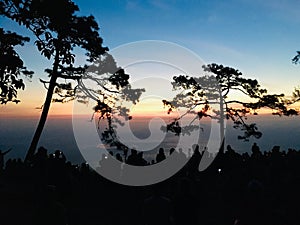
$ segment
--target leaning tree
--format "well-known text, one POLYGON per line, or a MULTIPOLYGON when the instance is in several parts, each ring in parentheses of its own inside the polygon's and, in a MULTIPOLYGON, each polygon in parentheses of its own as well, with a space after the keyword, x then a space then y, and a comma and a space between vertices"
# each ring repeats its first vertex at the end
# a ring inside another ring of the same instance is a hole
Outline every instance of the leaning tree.
POLYGON ((239 135, 238 138, 247 141, 252 136, 259 138, 263 135, 258 129, 255 123, 247 123, 247 115, 257 115, 259 109, 264 108, 272 109, 272 115, 283 115, 287 116, 294 115, 298 115, 297 111, 288 107, 300 99, 295 98, 291 99, 287 99, 284 94, 268 94, 266 89, 262 88, 256 79, 244 78, 242 73, 236 69, 212 63, 214 64, 203 65, 203 70, 204 74, 201 76, 190 76, 184 75, 174 76, 172 84, 175 91, 181 91, 171 101, 163 100, 163 103, 168 109, 169 114, 177 108, 182 108, 186 110, 180 117, 175 118, 173 122, 167 125, 166 130, 174 133, 178 135, 186 131, 190 132, 197 127, 192 125, 194 119, 202 119, 206 117, 217 120, 220 124, 220 137, 222 141, 220 149, 221 154, 224 150, 224 144, 225 120, 233 120, 233 127, 243 131, 243 135, 239 135), (194 115, 193 119, 190 124, 184 126, 180 126, 180 120, 189 115, 194 115), (245 96, 241 98, 236 97, 237 92, 245 96), (235 95, 232 95, 233 91, 235 95))
MULTIPOLYGON (((101 118, 110 117, 114 110, 118 110, 124 112, 124 107, 117 106, 113 100, 117 98, 118 95, 126 100, 132 100, 123 93, 128 93, 132 90, 128 82, 129 76, 122 68, 117 67, 116 63, 111 56, 107 54, 108 48, 102 46, 103 41, 99 34, 99 27, 93 16, 79 16, 75 13, 80 10, 77 5, 70 0, 5 0, 0 3, 1 14, 23 25, 30 30, 35 38, 35 44, 41 55, 52 61, 52 67, 44 70, 50 78, 49 80, 40 79, 48 91, 42 108, 42 112, 34 135, 25 160, 30 160, 35 152, 46 121, 51 102, 66 102, 72 100, 77 96, 79 101, 86 103, 88 98, 96 101, 95 111, 101 113, 101 118), (75 63, 76 56, 81 56, 79 52, 74 50, 77 48, 85 50, 86 59, 89 64, 93 63, 91 67, 85 65, 81 66, 75 63), (84 81, 89 79, 97 84, 97 90, 86 87, 84 81), (93 66, 94 70, 90 69, 93 66)), ((133 100, 134 103, 141 94, 141 89, 134 92, 137 94, 133 100)))
POLYGON ((25 44, 24 43, 29 41, 29 37, 24 37, 13 32, 6 31, 2 28, 0 28, 0 104, 6 104, 9 102, 19 103, 20 101, 17 96, 18 90, 23 89, 24 91, 25 85, 21 76, 31 78, 33 72, 26 69, 23 61, 17 52, 15 47, 19 45, 21 46, 25 44))

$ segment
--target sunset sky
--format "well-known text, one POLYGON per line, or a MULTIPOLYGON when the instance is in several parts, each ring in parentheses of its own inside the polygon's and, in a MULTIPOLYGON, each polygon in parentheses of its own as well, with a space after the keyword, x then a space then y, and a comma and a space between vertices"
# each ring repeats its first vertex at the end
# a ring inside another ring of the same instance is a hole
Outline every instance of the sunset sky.
MULTIPOLYGON (((239 69, 247 77, 258 79, 262 85, 272 93, 279 93, 283 92, 287 95, 291 94, 294 87, 300 85, 299 73, 300 67, 292 64, 291 60, 299 49, 300 0, 288 1, 232 0, 224 2, 215 0, 207 1, 199 1, 195 0, 187 1, 163 1, 159 0, 139 1, 110 1, 88 0, 74 0, 78 4, 82 15, 94 15, 100 26, 100 34, 104 41, 104 46, 108 46, 111 50, 121 45, 142 40, 160 40, 175 43, 194 52, 207 63, 219 63, 239 69)), ((31 37, 31 42, 18 50, 28 68, 35 71, 32 81, 26 81, 26 90, 18 93, 22 102, 17 105, 10 103, 4 106, 0 105, 0 114, 7 116, 22 116, 39 115, 40 110, 35 109, 43 104, 46 91, 38 80, 47 77, 43 70, 52 64, 38 54, 31 37)), ((60 115, 72 113, 72 103, 64 104, 54 103, 51 108, 50 115, 60 115)), ((2 18, 0 20, 1 26, 8 30, 15 31, 30 36, 30 34, 14 23, 2 18)), ((147 102, 142 109, 151 108, 151 104, 147 102)))

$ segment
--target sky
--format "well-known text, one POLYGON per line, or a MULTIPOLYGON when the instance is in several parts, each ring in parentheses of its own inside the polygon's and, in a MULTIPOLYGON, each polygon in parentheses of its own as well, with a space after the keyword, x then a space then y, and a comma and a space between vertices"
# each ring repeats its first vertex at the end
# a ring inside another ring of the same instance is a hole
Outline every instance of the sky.
MULTIPOLYGON (((246 77, 255 78, 272 93, 283 93, 290 95, 294 87, 300 85, 300 80, 298 76, 300 70, 300 66, 294 65, 291 60, 299 49, 298 39, 300 32, 300 1, 282 1, 239 0, 219 1, 215 0, 207 1, 186 0, 178 1, 164 1, 160 0, 138 1, 133 0, 125 1, 74 0, 80 9, 79 15, 94 15, 100 27, 100 34, 104 41, 104 46, 108 46, 111 50, 129 43, 146 40, 156 40, 175 43, 194 52, 206 63, 218 63, 239 69, 246 77)), ((46 92, 41 83, 37 82, 41 78, 45 79, 47 75, 43 72, 46 67, 51 66, 51 62, 47 61, 37 52, 32 39, 30 43, 19 49, 20 56, 24 59, 26 65, 29 69, 34 70, 35 74, 31 81, 26 80, 26 90, 19 93, 19 97, 22 102, 17 105, 10 103, 4 106, 0 106, 0 115, 24 116, 39 115, 40 109, 35 109, 43 104, 46 92)), ((64 104, 55 103, 51 105, 50 115, 72 114, 72 103, 64 104)), ((29 35, 26 31, 11 21, 1 18, 0 25, 7 29, 29 35)))
MULTIPOLYGON (((292 59, 300 48, 299 40, 300 34, 300 1, 296 0, 232 0, 224 1, 212 0, 208 1, 200 0, 172 0, 168 1, 158 0, 116 0, 112 1, 100 0, 73 0, 80 8, 80 15, 94 15, 100 27, 100 35, 104 41, 103 45, 116 52, 124 47, 147 40, 162 41, 192 52, 205 63, 218 63, 238 69, 247 77, 257 79, 263 87, 268 89, 270 93, 284 93, 289 96, 294 88, 300 85, 300 65, 293 65, 292 59)), ((0 126, 7 128, 2 130, 0 147, 4 149, 12 147, 23 154, 30 141, 36 123, 41 112, 40 108, 45 100, 46 91, 38 79, 47 79, 44 69, 51 66, 51 62, 41 56, 34 45, 34 39, 28 31, 14 23, 4 18, 0 18, 0 27, 31 37, 31 42, 17 49, 27 68, 35 71, 33 78, 25 81, 26 89, 18 93, 21 101, 18 105, 11 103, 0 105, 0 126), (18 120, 24 117, 33 117, 27 120, 18 120), (6 122, 6 117, 11 117, 6 122)), ((290 147, 300 148, 297 126, 298 117, 295 122, 292 118, 268 119, 263 118, 258 119, 264 134, 262 139, 256 141, 265 149, 274 144, 282 145, 286 149, 290 147)), ((72 135, 65 136, 67 129, 71 130, 70 121, 63 122, 56 116, 73 114, 73 102, 65 104, 55 103, 51 105, 49 116, 55 116, 49 119, 40 143, 52 149, 60 148, 60 143, 65 143, 65 147, 71 152, 77 146, 72 135)), ((150 89, 154 87, 161 92, 165 91, 161 85, 175 73, 176 69, 163 65, 150 63, 146 65, 138 64, 126 68, 132 77, 139 76, 145 78, 154 77, 158 74, 167 78, 163 82, 153 82, 146 79, 145 82, 135 82, 141 86, 147 84, 150 89)), ((162 110, 160 92, 151 98, 147 98, 139 105, 132 108, 132 112, 141 112, 145 115, 153 110, 162 110)), ((252 142, 244 146, 229 132, 234 148, 243 149, 250 149, 252 142)), ((168 50, 144 47, 143 51, 159 56, 163 53, 167 56, 168 50)), ((181 53, 170 52, 171 58, 183 57, 181 53)), ((84 109, 91 113, 91 104, 84 109)), ((77 61, 82 62, 82 55, 77 61)))

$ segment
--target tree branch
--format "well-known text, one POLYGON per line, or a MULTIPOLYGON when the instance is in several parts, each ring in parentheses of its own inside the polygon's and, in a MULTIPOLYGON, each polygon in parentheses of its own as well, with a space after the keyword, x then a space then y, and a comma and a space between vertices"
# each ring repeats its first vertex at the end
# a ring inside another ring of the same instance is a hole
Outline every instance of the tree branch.
POLYGON ((98 79, 88 75, 85 75, 87 76, 82 78, 90 79, 94 81, 105 90, 111 93, 121 94, 119 93, 121 92, 117 91, 111 90, 107 88, 102 84, 100 83, 98 79))
POLYGON ((59 73, 58 77, 64 79, 66 79, 77 80, 77 81, 81 79, 83 77, 79 75, 79 76, 66 75, 60 74, 59 73))
POLYGON ((246 102, 242 102, 237 100, 230 100, 232 101, 227 101, 226 104, 235 103, 242 104, 240 105, 248 104, 246 102))

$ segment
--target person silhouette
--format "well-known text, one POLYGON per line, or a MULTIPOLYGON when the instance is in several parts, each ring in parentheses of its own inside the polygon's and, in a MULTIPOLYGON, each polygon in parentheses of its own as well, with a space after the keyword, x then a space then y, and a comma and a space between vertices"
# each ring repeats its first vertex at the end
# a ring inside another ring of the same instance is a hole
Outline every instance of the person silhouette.
POLYGON ((140 152, 137 154, 138 158, 138 165, 141 166, 145 166, 149 163, 143 158, 143 152, 140 152))
POLYGON ((0 149, 0 169, 2 172, 4 165, 4 156, 12 150, 11 147, 10 149, 4 152, 3 153, 0 149))
POLYGON ((126 163, 130 165, 139 166, 139 158, 137 150, 133 149, 131 149, 131 155, 128 156, 127 161, 126 163))
POLYGON ((260 149, 258 145, 256 144, 258 143, 253 143, 252 147, 251 151, 252 149, 252 154, 255 155, 260 153, 260 149))
POLYGON ((165 149, 161 148, 160 147, 159 152, 156 157, 156 162, 158 163, 166 159, 165 152, 164 154, 164 150, 165 149))
POLYGON ((180 147, 179 150, 178 156, 179 160, 185 161, 187 157, 183 151, 182 147, 181 149, 180 147))
POLYGON ((169 155, 173 154, 175 152, 175 148, 171 148, 169 152, 169 155))
POLYGON ((123 162, 122 155, 121 157, 120 153, 117 153, 116 155, 116 159, 121 162, 123 162))
POLYGON ((37 190, 37 191, 41 191, 47 183, 48 181, 48 166, 49 168, 48 161, 48 156, 47 149, 41 146, 42 147, 39 147, 37 152, 33 157, 32 163, 32 167, 34 172, 35 178, 35 183, 37 190))

